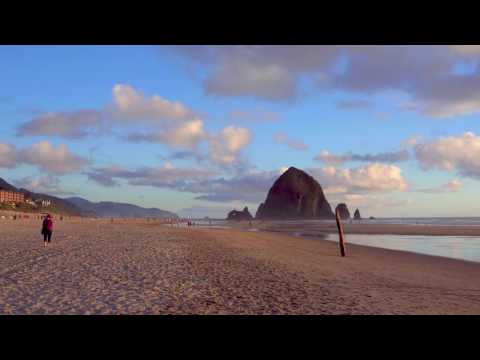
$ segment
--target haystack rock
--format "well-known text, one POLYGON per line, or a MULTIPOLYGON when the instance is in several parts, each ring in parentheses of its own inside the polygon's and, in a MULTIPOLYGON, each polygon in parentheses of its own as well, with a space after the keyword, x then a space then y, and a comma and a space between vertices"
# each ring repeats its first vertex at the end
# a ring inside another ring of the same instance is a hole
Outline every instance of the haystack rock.
POLYGON ((360 214, 359 209, 356 209, 354 213, 354 219, 356 220, 360 220, 362 219, 360 214))
POLYGON ((227 220, 231 220, 242 221, 246 220, 248 221, 253 219, 253 218, 248 209, 248 207, 244 207, 243 211, 232 210, 232 211, 228 213, 227 220))
POLYGON ((350 213, 346 204, 345 203, 341 203, 339 204, 338 204, 335 210, 336 212, 338 208, 339 214, 341 219, 350 219, 350 213))
POLYGON ((256 218, 261 219, 293 219, 316 218, 333 218, 334 215, 320 185, 314 178, 303 171, 291 166, 287 171, 282 174, 275 182, 269 191, 266 201, 259 206, 256 214, 256 218))

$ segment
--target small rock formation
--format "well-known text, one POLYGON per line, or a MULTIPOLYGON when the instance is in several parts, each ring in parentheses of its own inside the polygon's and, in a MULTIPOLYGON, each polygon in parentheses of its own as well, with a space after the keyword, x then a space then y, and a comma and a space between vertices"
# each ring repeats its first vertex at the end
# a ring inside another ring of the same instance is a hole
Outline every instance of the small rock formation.
POLYGON ((246 207, 241 211, 233 210, 228 213, 227 220, 244 221, 249 221, 253 219, 253 218, 248 209, 248 207, 246 207))
POLYGON ((256 214, 256 216, 254 217, 258 218, 258 215, 262 213, 263 212, 264 204, 265 203, 261 203, 258 208, 256 214))
POLYGON ((356 220, 360 220, 362 219, 360 214, 359 209, 356 209, 354 213, 354 219, 356 220))
POLYGON ((336 212, 338 208, 338 210, 340 215, 340 217, 342 220, 346 220, 350 219, 350 213, 346 204, 345 203, 341 203, 339 204, 338 204, 335 210, 336 212))
POLYGON ((320 185, 314 178, 303 171, 293 167, 291 167, 278 178, 270 189, 265 202, 259 205, 256 215, 256 219, 294 219, 317 218, 333 218, 334 215, 320 185))

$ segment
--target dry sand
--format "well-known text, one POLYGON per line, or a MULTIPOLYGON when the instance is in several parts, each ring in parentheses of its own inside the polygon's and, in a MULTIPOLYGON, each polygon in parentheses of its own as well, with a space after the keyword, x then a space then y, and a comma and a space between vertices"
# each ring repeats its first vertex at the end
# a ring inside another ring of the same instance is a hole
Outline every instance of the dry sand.
POLYGON ((30 220, 0 220, 0 314, 480 314, 480 264, 374 248, 349 245, 347 258, 339 258, 337 243, 291 237, 284 234, 193 228, 174 228, 159 224, 80 220, 57 222, 51 247, 43 248, 39 222, 30 220))

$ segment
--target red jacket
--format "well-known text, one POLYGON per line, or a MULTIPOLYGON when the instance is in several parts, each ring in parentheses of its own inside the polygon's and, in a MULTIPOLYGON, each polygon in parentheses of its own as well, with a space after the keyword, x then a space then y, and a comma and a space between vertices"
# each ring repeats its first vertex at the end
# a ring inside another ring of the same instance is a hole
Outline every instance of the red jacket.
POLYGON ((52 231, 53 229, 53 221, 50 219, 45 219, 42 224, 42 232, 46 230, 48 231, 52 231))

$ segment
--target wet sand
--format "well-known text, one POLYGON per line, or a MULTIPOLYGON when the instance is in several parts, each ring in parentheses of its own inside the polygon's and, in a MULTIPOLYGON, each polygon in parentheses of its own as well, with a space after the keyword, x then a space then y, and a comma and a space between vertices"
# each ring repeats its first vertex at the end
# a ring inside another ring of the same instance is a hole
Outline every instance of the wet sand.
MULTIPOLYGON (((444 236, 480 236, 480 226, 458 225, 422 225, 400 224, 383 224, 353 223, 343 222, 343 226, 345 233, 356 234, 378 234, 401 235, 421 235, 444 236)), ((321 224, 313 222, 286 223, 282 224, 277 222, 257 222, 253 225, 259 229, 264 231, 292 233, 298 231, 315 234, 322 233, 338 233, 336 223, 325 223, 321 224)), ((239 227, 247 228, 247 224, 243 224, 239 227)))
POLYGON ((315 241, 274 233, 194 228, 178 228, 152 223, 137 223, 84 220, 57 222, 52 245, 45 249, 40 234, 39 222, 26 220, 16 221, 0 221, 0 314, 480 314, 480 264, 388 250, 349 245, 347 258, 338 257, 338 245, 328 241, 315 241))

